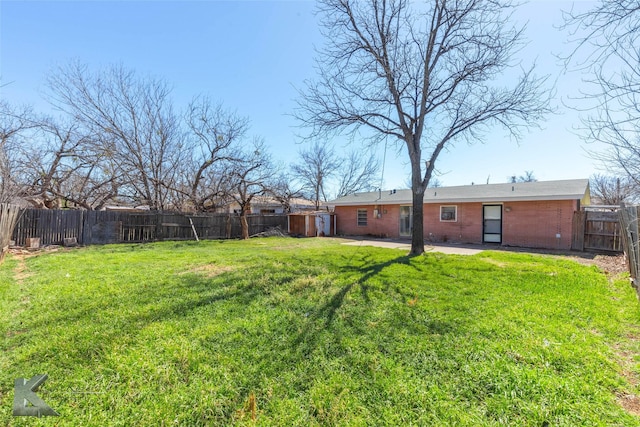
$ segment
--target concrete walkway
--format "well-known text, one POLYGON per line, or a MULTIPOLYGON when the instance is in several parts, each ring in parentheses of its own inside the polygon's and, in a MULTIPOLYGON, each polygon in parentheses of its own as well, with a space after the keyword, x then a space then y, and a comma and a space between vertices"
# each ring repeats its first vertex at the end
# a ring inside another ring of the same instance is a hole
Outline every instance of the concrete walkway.
MULTIPOLYGON (((591 264, 597 259, 612 258, 618 258, 622 259, 620 255, 604 256, 589 252, 579 252, 563 250, 539 249, 516 247, 508 247, 492 244, 466 244, 444 243, 433 243, 425 242, 425 252, 437 252, 446 254, 467 255, 474 255, 487 250, 549 255, 554 256, 567 257, 591 264)), ((407 239, 402 239, 355 237, 348 238, 336 237, 343 245, 360 246, 373 246, 387 248, 404 250, 408 253, 411 247, 411 242, 407 239)), ((616 270, 612 267, 608 268, 610 272, 616 270)), ((626 264, 623 270, 626 271, 626 264)))
MULTIPOLYGON (((342 238, 344 245, 357 246, 372 246, 385 248, 406 250, 408 252, 411 248, 411 242, 408 240, 384 239, 352 238, 342 238)), ((492 248, 485 248, 481 246, 468 245, 444 244, 437 244, 425 243, 425 252, 438 252, 447 254, 468 255, 473 255, 492 248)))

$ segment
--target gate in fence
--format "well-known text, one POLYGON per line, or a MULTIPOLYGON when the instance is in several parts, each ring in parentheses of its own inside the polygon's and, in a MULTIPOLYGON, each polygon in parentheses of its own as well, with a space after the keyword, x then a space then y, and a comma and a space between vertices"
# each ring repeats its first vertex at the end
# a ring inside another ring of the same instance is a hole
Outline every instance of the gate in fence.
POLYGON ((572 250, 598 252, 622 252, 622 240, 619 220, 618 207, 587 207, 582 210, 574 212, 572 250))
MULTIPOLYGON (((23 209, 11 239, 19 246, 24 246, 29 238, 39 238, 42 245, 61 245, 66 238, 75 238, 79 244, 86 245, 131 242, 145 242, 165 240, 195 240, 197 235, 199 239, 218 239, 237 238, 241 236, 241 227, 238 215, 220 214, 199 214, 189 215, 177 213, 157 212, 84 211, 80 210, 53 210, 23 209)), ((287 230, 287 215, 247 215, 250 235, 261 233, 275 227, 287 230)))

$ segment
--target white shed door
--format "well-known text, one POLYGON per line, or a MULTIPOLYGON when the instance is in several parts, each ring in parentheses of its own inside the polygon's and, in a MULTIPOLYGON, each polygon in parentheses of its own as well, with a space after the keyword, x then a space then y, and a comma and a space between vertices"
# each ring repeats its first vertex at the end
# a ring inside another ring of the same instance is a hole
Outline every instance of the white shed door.
POLYGON ((317 236, 330 236, 330 218, 331 220, 330 214, 320 214, 315 217, 316 233, 317 236))

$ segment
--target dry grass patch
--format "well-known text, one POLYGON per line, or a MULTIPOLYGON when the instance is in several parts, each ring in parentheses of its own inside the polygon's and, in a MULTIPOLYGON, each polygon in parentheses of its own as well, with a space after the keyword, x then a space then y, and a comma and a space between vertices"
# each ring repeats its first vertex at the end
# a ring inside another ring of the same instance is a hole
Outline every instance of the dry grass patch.
POLYGON ((485 262, 501 268, 505 268, 509 265, 505 262, 489 258, 483 258, 481 259, 485 262))
POLYGON ((185 271, 178 273, 178 275, 182 275, 193 274, 201 275, 207 278, 212 278, 224 273, 235 271, 235 267, 227 265, 207 264, 205 265, 201 265, 185 271))
POLYGON ((618 403, 628 412, 636 416, 640 416, 640 399, 637 395, 631 394, 618 394, 617 399, 618 403))

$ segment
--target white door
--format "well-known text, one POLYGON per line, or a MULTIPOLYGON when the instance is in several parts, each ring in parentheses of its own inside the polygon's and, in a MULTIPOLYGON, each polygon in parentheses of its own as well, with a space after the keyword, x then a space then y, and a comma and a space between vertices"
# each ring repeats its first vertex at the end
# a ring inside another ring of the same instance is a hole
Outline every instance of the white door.
POLYGON ((317 236, 330 236, 330 214, 320 214, 315 217, 316 233, 317 236))

